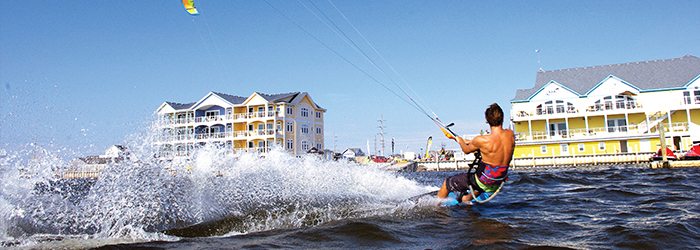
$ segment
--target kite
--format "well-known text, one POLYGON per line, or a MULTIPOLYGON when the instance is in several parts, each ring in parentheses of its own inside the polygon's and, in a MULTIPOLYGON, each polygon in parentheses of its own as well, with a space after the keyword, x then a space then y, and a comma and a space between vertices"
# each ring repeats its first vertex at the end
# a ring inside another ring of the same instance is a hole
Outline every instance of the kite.
POLYGON ((199 14, 197 10, 194 5, 194 0, 182 0, 184 6, 187 12, 192 15, 197 15, 199 14))

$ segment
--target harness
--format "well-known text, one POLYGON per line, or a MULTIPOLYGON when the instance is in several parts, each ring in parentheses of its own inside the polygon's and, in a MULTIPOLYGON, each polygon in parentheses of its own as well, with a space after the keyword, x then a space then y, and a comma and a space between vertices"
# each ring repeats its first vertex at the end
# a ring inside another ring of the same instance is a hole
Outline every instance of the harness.
MULTIPOLYGON (((487 192, 483 192, 478 196, 473 196, 474 192, 472 185, 468 185, 470 193, 474 201, 481 204, 485 203, 489 201, 495 197, 500 191, 505 183, 507 179, 507 172, 502 178, 493 178, 485 174, 481 175, 488 179, 494 181, 501 181, 501 182, 497 190, 491 195, 487 195, 487 192), (479 198, 483 196, 488 196, 484 198, 479 198)), ((476 171, 472 171, 475 166, 479 166, 482 162, 482 158, 479 150, 474 153, 475 157, 473 162, 469 164, 469 168, 467 173, 474 176, 475 180, 477 180, 476 171)))

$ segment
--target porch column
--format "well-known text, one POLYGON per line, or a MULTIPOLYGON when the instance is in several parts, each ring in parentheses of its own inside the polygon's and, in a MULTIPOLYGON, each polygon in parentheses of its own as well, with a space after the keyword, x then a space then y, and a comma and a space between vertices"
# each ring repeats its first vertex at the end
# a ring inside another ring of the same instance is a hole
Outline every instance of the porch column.
POLYGON ((584 117, 585 122, 584 120, 586 130, 585 133, 587 135, 589 135, 589 125, 587 113, 584 117))
POLYGON ((626 109, 625 114, 625 119, 626 127, 626 131, 628 134, 630 129, 629 128, 630 123, 629 125, 628 113, 626 109))
POLYGON ((670 132, 674 131, 671 129, 673 129, 672 124, 672 114, 670 110, 668 110, 668 124, 669 132, 670 132))
POLYGON ((570 128, 569 123, 568 116, 569 115, 565 116, 566 133, 566 135, 567 137, 571 137, 570 128))
POLYGON ((277 115, 277 108, 276 104, 274 108, 273 106, 273 140, 276 144, 277 134, 277 115))
POLYGON ((646 132, 650 131, 650 127, 648 126, 650 126, 649 117, 647 113, 645 112, 646 125, 646 129, 645 132, 646 132))
POLYGON ((608 122, 607 115, 608 114, 604 114, 604 129, 605 131, 603 132, 607 133, 608 131, 608 125, 607 120, 608 122))
POLYGON ((549 120, 547 117, 546 122, 546 138, 549 139, 550 137, 550 127, 549 120))
POLYGON ((531 141, 533 139, 532 132, 532 127, 531 120, 528 116, 528 130, 530 138, 531 141))

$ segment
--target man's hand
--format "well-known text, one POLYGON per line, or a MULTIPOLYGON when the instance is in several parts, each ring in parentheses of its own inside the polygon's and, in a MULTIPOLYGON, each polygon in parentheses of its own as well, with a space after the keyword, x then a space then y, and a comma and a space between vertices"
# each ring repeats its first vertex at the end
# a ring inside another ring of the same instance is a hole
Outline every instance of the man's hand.
POLYGON ((441 128, 443 127, 440 128, 444 135, 449 139, 456 140, 455 136, 453 136, 453 134, 445 128, 441 128))

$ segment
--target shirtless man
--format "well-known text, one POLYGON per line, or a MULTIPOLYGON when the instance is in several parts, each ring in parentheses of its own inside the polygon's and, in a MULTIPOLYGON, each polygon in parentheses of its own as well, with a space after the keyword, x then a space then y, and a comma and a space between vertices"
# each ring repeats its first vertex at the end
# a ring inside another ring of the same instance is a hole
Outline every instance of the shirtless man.
POLYGON ((485 117, 490 127, 491 134, 477 136, 471 140, 467 140, 458 136, 454 137, 449 133, 445 133, 447 137, 456 141, 460 146, 463 152, 468 154, 479 150, 482 156, 482 161, 477 168, 476 173, 472 174, 465 173, 447 177, 437 195, 440 198, 446 198, 450 192, 454 192, 457 196, 457 202, 469 202, 474 198, 485 192, 490 195, 497 190, 501 183, 505 180, 514 149, 514 134, 512 130, 503 128, 502 126, 504 113, 498 104, 493 103, 485 110, 485 117), (474 196, 468 193, 470 184, 474 191, 474 196))

